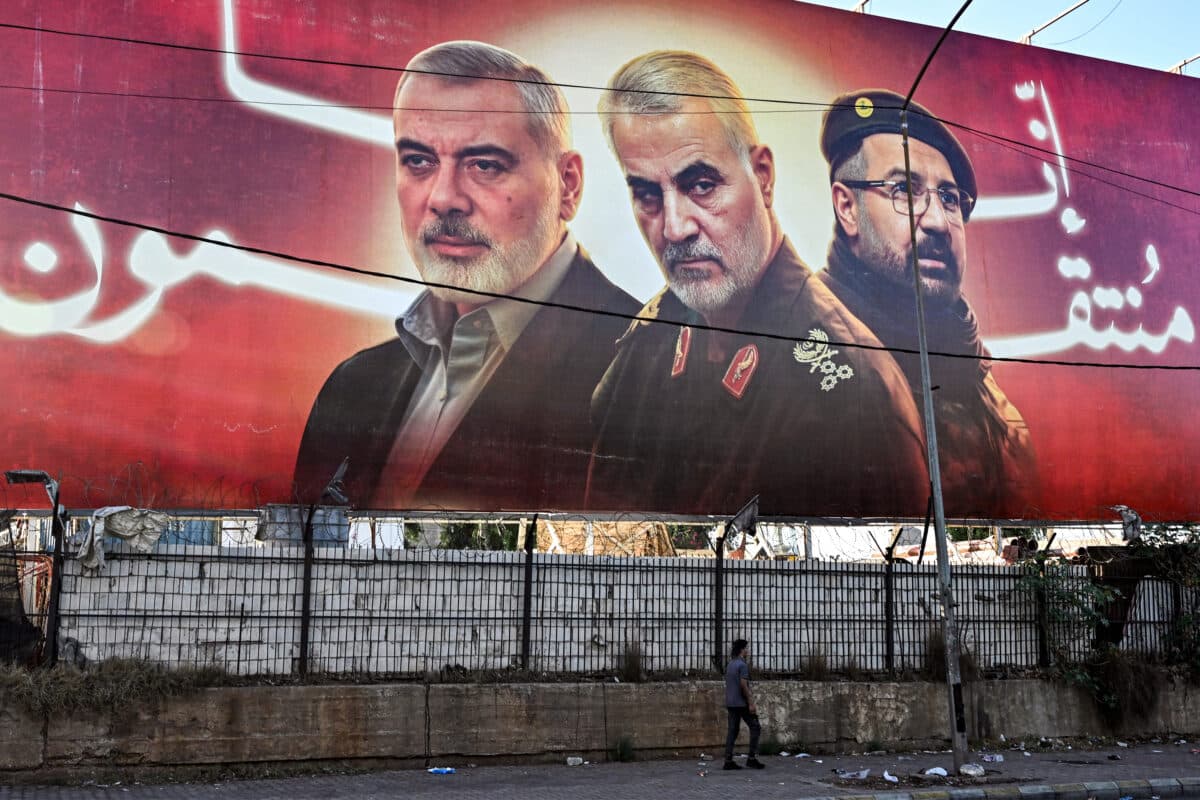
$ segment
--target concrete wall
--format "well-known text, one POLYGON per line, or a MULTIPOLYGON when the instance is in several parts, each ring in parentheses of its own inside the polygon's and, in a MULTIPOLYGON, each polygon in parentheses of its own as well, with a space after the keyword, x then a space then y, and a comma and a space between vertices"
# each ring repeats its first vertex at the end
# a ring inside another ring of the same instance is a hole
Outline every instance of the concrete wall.
MULTIPOLYGON (((289 546, 229 548, 168 544, 143 557, 115 548, 101 572, 87 573, 74 558, 67 561, 63 584, 61 637, 76 639, 88 660, 132 656, 170 665, 214 665, 239 674, 294 674, 300 636, 302 550, 289 546)), ((318 673, 419 674, 452 666, 473 670, 506 670, 519 663, 524 559, 521 553, 432 550, 396 551, 319 548, 313 576, 310 670, 318 673)), ((639 644, 646 669, 704 672, 712 658, 713 561, 663 558, 601 558, 535 555, 530 668, 541 671, 574 673, 618 670, 627 645, 639 644)), ((755 642, 757 667, 767 671, 796 672, 818 655, 831 667, 883 671, 886 648, 884 570, 881 565, 828 562, 744 562, 726 561, 724 642, 743 636, 755 642)), ((1028 667, 1038 661, 1036 607, 1016 568, 974 567, 954 575, 963 642, 982 666, 1028 667)), ((934 567, 898 565, 894 574, 896 668, 920 668, 928 635, 939 623, 934 567)), ((1139 609, 1148 620, 1167 611, 1142 604, 1139 609)))
MULTIPOLYGON (((638 750, 649 753, 716 752, 723 742, 722 684, 706 681, 673 683, 465 684, 217 688, 186 697, 164 699, 152 708, 132 707, 105 714, 77 713, 46 719, 22 712, 13 698, 0 695, 0 769, 21 771, 278 762, 351 761, 421 766, 433 758, 442 764, 491 759, 559 759, 571 754, 600 759, 619 738, 630 737, 638 750)), ((765 731, 783 742, 801 742, 810 750, 857 749, 868 743, 910 748, 943 744, 947 727, 945 686, 925 683, 826 683, 762 681, 755 684, 765 731)), ((1014 680, 968 684, 966 695, 970 738, 1095 736, 1106 731, 1085 694, 1047 681, 1014 680)), ((1144 724, 1118 732, 1123 735, 1200 732, 1200 697, 1181 686, 1165 693, 1144 724)))

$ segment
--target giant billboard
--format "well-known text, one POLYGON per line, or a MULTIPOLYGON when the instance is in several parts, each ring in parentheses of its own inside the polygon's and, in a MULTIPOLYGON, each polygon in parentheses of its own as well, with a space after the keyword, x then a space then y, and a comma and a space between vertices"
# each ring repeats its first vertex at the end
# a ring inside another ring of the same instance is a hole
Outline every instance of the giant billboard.
MULTIPOLYGON (((193 0, 116 10, 77 0, 12 0, 0 19, 0 176, 0 457, 4 468, 43 469, 60 478, 66 504, 239 509, 272 502, 314 502, 345 458, 344 497, 357 508, 729 513, 758 493, 764 515, 920 517, 930 494, 911 255, 916 240, 942 486, 951 518, 1108 519, 1120 503, 1153 519, 1192 520, 1200 509, 1200 428, 1190 417, 1198 381, 1200 85, 1194 80, 963 34, 950 35, 903 114, 902 101, 940 30, 791 2, 476 2, 193 0)), ((42 504, 19 486, 3 489, 8 507, 42 504)))

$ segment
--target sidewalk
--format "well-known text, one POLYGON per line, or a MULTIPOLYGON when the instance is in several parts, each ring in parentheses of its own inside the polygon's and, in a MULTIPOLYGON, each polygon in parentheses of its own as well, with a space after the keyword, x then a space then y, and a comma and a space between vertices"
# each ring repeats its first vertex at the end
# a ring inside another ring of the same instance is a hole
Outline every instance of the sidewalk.
POLYGON ((1126 747, 1111 746, 1093 750, 1037 748, 988 751, 1004 756, 1003 762, 982 763, 976 750, 971 757, 988 771, 983 779, 918 777, 927 769, 940 766, 952 773, 952 759, 948 751, 807 757, 763 756, 767 770, 721 771, 721 760, 701 761, 697 752, 692 757, 621 764, 494 766, 458 766, 454 775, 434 775, 421 770, 411 770, 207 783, 154 785, 138 784, 67 786, 0 786, 0 800, 79 800, 97 798, 219 798, 267 800, 317 800, 389 798, 565 798, 569 800, 727 798, 732 794, 753 796, 754 800, 873 796, 893 800, 1089 800, 1200 797, 1200 747, 1196 741, 1177 745, 1174 740, 1126 747), (855 772, 869 768, 869 776, 860 780, 838 778, 837 770, 855 772), (885 770, 900 781, 893 784, 882 777, 885 770))

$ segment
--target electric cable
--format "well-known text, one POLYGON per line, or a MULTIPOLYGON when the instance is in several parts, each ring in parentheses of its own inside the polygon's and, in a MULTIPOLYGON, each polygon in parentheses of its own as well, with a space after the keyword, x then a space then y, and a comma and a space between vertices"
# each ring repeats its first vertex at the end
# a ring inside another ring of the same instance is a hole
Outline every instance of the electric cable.
MULTIPOLYGON (((486 80, 607 92, 607 87, 585 84, 451 73, 375 64, 262 53, 115 36, 0 22, 0 28, 147 46, 214 54, 311 64, 429 75, 438 77, 486 80)), ((741 99, 748 103, 764 103, 805 107, 810 110, 826 110, 839 104, 776 98, 745 97, 739 98, 726 95, 648 90, 629 90, 634 93, 722 100, 741 99)), ((49 89, 0 83, 0 89, 18 89, 64 93, 92 94, 121 97, 146 97, 151 99, 182 100, 194 99, 180 96, 67 89, 49 89)), ((1194 190, 1139 176, 1082 159, 1055 153, 1075 162, 1191 195, 1200 196, 1200 190, 1194 190)), ((246 101, 235 98, 194 98, 206 102, 228 102, 254 105, 295 106, 308 107, 309 104, 246 101)), ((311 107, 337 107, 370 110, 393 111, 395 106, 315 103, 311 107)), ((967 130, 978 132, 966 125, 928 114, 933 119, 967 130)), ((521 111, 481 111, 477 113, 537 113, 521 111)), ((780 113, 764 109, 754 109, 751 114, 780 113)), ((600 112, 568 111, 573 115, 592 115, 600 112)), ((708 111, 688 113, 734 113, 708 111)), ((1035 144, 1022 145, 1040 150, 1035 144)), ((942 38, 950 31, 947 27, 942 38)))
MULTIPOLYGON (((612 317, 630 321, 658 324, 781 341, 804 342, 882 352, 918 355, 917 349, 863 343, 819 340, 808 337, 649 317, 544 300, 539 300, 397 275, 335 262, 296 255, 270 249, 234 243, 65 206, 0 191, 0 199, 21 204, 159 234, 170 237, 358 275, 396 281, 426 288, 444 288, 493 299, 506 299, 537 306, 612 317)), ((930 356, 990 362, 1110 369, 1200 372, 1200 365, 1168 365, 1111 363, 1018 357, 985 356, 973 354, 930 351, 930 356)))

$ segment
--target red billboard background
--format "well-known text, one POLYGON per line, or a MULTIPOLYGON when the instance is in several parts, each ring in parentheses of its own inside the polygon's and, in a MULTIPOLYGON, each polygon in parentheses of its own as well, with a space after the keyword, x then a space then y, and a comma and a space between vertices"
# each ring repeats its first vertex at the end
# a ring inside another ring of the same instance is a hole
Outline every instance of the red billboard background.
MULTIPOLYGON (((2 190, 9 195, 296 256, 415 277, 399 234, 388 117, 398 69, 423 48, 450 39, 478 39, 512 49, 569 86, 576 146, 583 152, 588 185, 572 230, 608 277, 645 301, 662 279, 631 218, 627 192, 594 115, 599 86, 626 59, 655 47, 677 47, 705 54, 732 74, 752 103, 762 138, 777 151, 782 226, 809 265, 821 267, 832 228, 828 181, 817 138, 823 105, 842 91, 877 85, 905 93, 939 30, 789 2, 608 4, 599 12, 575 2, 456 3, 450 6, 363 0, 316 4, 278 0, 184 0, 152 9, 105 10, 81 0, 15 0, 0 17, 2 190), (229 57, 222 48, 285 58, 229 57)), ((1152 519, 1193 519, 1200 508, 1200 482, 1192 466, 1200 450, 1200 429, 1191 418, 1200 362, 1192 324, 1200 310, 1195 261, 1200 248, 1200 115, 1196 80, 966 35, 950 36, 915 97, 956 129, 978 172, 981 200, 970 226, 965 290, 993 354, 1044 361, 1090 362, 1101 366, 997 362, 994 374, 1029 423, 1042 485, 1036 501, 1010 515, 1032 519, 1109 519, 1109 504, 1128 504, 1152 519)), ((165 508, 241 508, 289 500, 296 449, 313 399, 331 369, 350 354, 393 335, 393 320, 418 287, 216 248, 5 199, 0 202, 0 455, 4 468, 40 468, 62 477, 65 503, 90 508, 118 502, 165 508)), ((41 505, 20 487, 6 487, 5 506, 41 505)))

